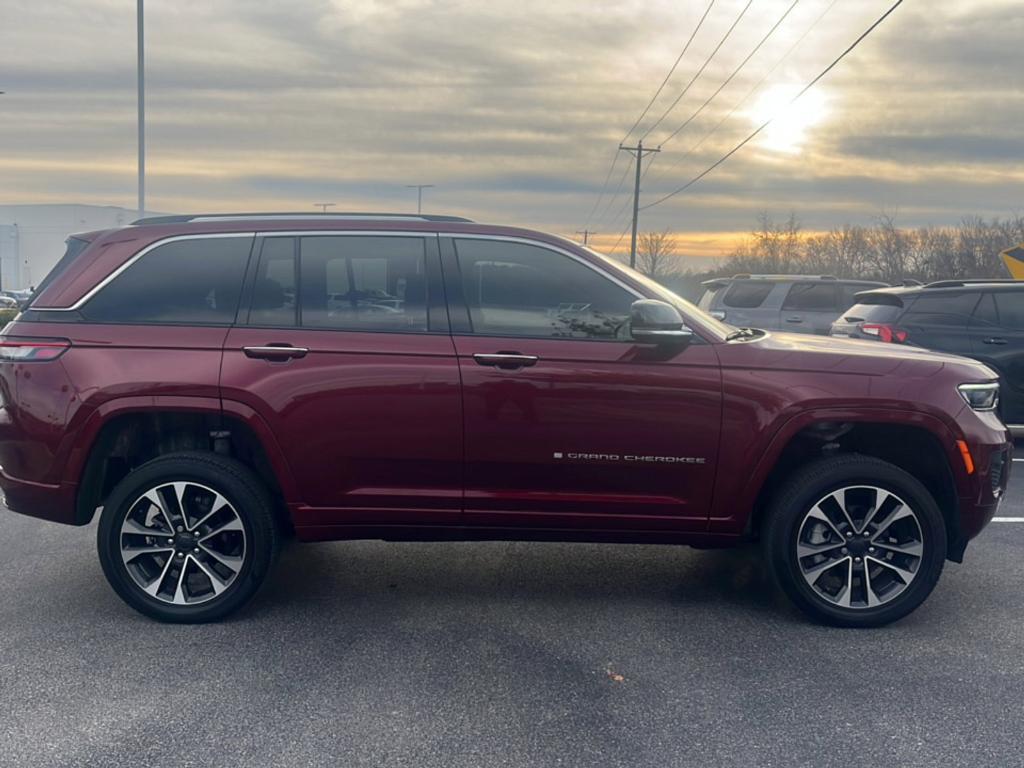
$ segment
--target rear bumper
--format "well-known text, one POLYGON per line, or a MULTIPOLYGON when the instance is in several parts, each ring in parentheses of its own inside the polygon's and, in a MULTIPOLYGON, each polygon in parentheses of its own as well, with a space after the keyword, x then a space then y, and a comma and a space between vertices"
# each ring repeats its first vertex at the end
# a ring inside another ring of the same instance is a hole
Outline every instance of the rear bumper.
POLYGON ((53 485, 21 480, 10 476, 0 468, 0 490, 3 494, 4 505, 13 512, 53 522, 75 525, 81 523, 76 520, 75 505, 77 485, 72 483, 53 485))

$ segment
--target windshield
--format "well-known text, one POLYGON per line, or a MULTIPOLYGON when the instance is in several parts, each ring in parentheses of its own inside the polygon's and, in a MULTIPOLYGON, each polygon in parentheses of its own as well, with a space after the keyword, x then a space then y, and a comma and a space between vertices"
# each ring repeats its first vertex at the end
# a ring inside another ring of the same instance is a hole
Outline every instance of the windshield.
POLYGON ((617 260, 586 247, 585 250, 598 257, 604 262, 615 269, 627 272, 634 280, 640 283, 654 294, 661 300, 674 306, 686 317, 695 318, 704 326, 717 333, 722 340, 736 328, 715 318, 699 307, 643 274, 617 260))

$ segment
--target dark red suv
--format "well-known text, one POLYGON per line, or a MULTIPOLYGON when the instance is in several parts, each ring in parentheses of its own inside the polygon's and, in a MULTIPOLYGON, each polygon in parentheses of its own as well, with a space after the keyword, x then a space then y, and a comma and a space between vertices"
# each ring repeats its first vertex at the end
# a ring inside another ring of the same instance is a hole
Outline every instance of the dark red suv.
POLYGON ((0 339, 0 481, 10 510, 59 522, 85 526, 99 511, 98 551, 110 584, 132 607, 161 620, 191 622, 223 618, 256 592, 284 534, 306 541, 363 538, 398 540, 507 539, 668 543, 721 548, 759 537, 775 579, 799 606, 819 619, 842 625, 878 625, 908 614, 931 593, 946 559, 961 561, 967 544, 992 518, 1008 480, 1011 441, 995 412, 999 392, 995 372, 969 359, 888 345, 776 333, 727 326, 617 262, 555 236, 437 216, 264 214, 156 218, 122 229, 73 236, 66 254, 0 339))

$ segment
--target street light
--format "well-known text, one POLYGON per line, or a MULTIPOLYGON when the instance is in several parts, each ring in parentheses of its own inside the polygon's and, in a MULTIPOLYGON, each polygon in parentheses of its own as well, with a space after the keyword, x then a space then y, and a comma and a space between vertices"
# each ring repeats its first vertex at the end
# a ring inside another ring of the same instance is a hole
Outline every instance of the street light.
POLYGON ((436 185, 430 184, 412 184, 408 185, 404 185, 408 188, 413 188, 417 189, 417 214, 422 213, 422 191, 426 188, 432 188, 436 185))
POLYGON ((141 219, 145 214, 145 130, 144 125, 145 117, 144 32, 144 0, 137 0, 137 82, 138 138, 138 214, 141 219))

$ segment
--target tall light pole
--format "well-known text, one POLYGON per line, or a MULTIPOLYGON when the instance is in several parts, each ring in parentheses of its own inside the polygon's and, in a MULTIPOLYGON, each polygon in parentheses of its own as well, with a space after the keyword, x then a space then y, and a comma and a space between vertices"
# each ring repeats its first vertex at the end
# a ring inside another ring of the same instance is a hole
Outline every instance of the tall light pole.
POLYGON ((145 214, 145 77, 144 66, 145 62, 144 49, 144 0, 137 0, 137 98, 138 120, 138 214, 141 219, 145 214))
POLYGON ((417 214, 422 213, 422 193, 423 189, 436 186, 432 184, 411 184, 409 185, 404 185, 408 188, 413 188, 417 189, 417 214))

